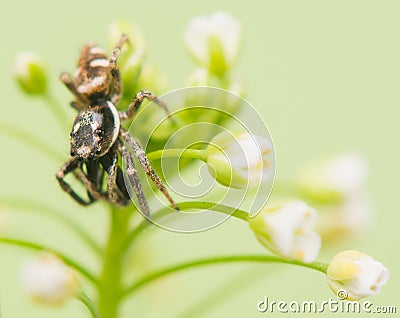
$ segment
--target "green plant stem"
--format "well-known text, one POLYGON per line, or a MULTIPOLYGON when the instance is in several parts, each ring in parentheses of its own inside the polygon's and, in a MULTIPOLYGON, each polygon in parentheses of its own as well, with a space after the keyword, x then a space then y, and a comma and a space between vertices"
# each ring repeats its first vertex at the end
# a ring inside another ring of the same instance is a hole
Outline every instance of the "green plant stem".
POLYGON ((97 307, 96 306, 94 303, 85 293, 81 292, 76 297, 88 310, 93 318, 100 318, 97 307))
POLYGON ((207 158, 206 151, 207 150, 191 149, 166 149, 162 150, 159 150, 148 153, 147 156, 149 160, 158 160, 163 158, 178 157, 187 158, 198 159, 204 161, 205 163, 207 158))
POLYGON ((54 249, 46 247, 40 244, 22 240, 23 239, 17 239, 5 237, 0 237, 0 243, 3 243, 37 251, 44 251, 52 253, 56 255, 61 259, 69 266, 74 269, 89 281, 95 285, 97 284, 97 280, 94 274, 93 274, 87 269, 77 262, 65 255, 54 249))
POLYGON ((126 288, 123 295, 125 297, 143 287, 158 279, 171 274, 184 271, 192 268, 212 265, 245 262, 272 263, 280 263, 296 265, 305 267, 316 270, 326 274, 328 264, 318 262, 306 263, 296 260, 292 260, 274 256, 252 255, 239 255, 237 256, 214 257, 191 261, 171 266, 152 273, 133 283, 126 288))
POLYGON ((125 251, 122 246, 128 232, 129 220, 131 213, 128 209, 119 209, 110 205, 110 227, 107 245, 105 251, 102 271, 98 286, 99 300, 98 299, 100 317, 105 318, 117 318, 122 292, 122 261, 125 251))
POLYGON ((5 207, 10 208, 14 210, 23 210, 40 214, 55 220, 62 224, 66 226, 79 237, 94 251, 97 256, 100 256, 102 252, 101 248, 87 232, 87 231, 71 218, 59 212, 54 208, 35 200, 30 200, 22 198, 18 198, 0 197, 0 205, 4 205, 5 207))
MULTIPOLYGON (((242 210, 234 208, 229 206, 214 203, 210 202, 194 201, 189 201, 185 202, 180 202, 178 205, 181 211, 194 210, 204 209, 211 210, 233 216, 239 219, 246 221, 248 220, 248 213, 242 210)), ((123 247, 125 250, 129 247, 136 237, 138 235, 142 232, 149 226, 153 223, 145 218, 134 230, 130 232, 125 241, 123 247)), ((165 216, 171 213, 177 213, 175 212, 171 212, 170 208, 166 207, 157 211, 153 214, 152 218, 155 222, 165 216)))
POLYGON ((187 211, 185 210, 199 209, 210 210, 226 214, 242 220, 244 221, 248 221, 248 213, 245 211, 239 209, 224 205, 210 202, 196 201, 189 201, 185 202, 181 202, 178 204, 180 209, 187 211))
POLYGON ((53 160, 57 162, 61 162, 65 160, 65 157, 63 156, 51 147, 45 143, 44 143, 38 138, 27 132, 22 129, 4 123, 0 123, 0 133, 4 134, 21 142, 35 150, 41 152, 39 153, 44 154, 53 160))
POLYGON ((63 132, 68 130, 70 127, 69 128, 70 121, 69 123, 68 117, 64 109, 61 105, 51 94, 47 92, 44 96, 43 94, 43 99, 48 105, 50 110, 57 121, 63 132))

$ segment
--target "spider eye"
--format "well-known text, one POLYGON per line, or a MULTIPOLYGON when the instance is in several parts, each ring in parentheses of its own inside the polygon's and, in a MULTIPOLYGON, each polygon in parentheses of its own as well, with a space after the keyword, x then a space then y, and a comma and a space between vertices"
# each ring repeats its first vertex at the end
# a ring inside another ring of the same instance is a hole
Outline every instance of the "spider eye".
POLYGON ((102 137, 104 133, 103 130, 99 129, 98 130, 97 128, 96 133, 99 137, 102 137))

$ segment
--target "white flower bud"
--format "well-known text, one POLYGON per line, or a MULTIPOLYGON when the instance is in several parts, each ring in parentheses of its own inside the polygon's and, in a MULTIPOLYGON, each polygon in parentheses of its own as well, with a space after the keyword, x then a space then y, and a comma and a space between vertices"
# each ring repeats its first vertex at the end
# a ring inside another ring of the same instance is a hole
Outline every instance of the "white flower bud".
POLYGON ((335 204, 324 204, 318 207, 319 215, 319 220, 317 226, 317 230, 325 243, 334 242, 365 232, 371 226, 372 222, 373 208, 368 197, 365 194, 361 193, 352 195, 343 202, 335 204))
POLYGON ((237 20, 230 15, 224 12, 216 12, 209 16, 197 17, 190 21, 185 34, 185 41, 190 52, 199 65, 205 67, 212 73, 218 75, 224 74, 235 61, 237 56, 240 38, 240 26, 237 20))
POLYGON ((305 170, 299 183, 300 189, 306 196, 319 204, 318 208, 320 215, 318 227, 318 231, 326 242, 345 238, 347 236, 362 232, 371 224, 372 208, 366 189, 366 181, 368 169, 366 160, 362 155, 355 152, 349 152, 341 154, 319 163, 317 163, 305 170))
POLYGON ((77 278, 73 270, 63 263, 59 258, 52 254, 44 254, 37 258, 28 260, 23 265, 21 271, 21 282, 24 292, 35 301, 52 305, 60 305, 70 298, 76 295, 79 287, 77 278))
POLYGON ((306 262, 310 262, 314 261, 318 254, 321 246, 321 240, 317 233, 313 230, 317 219, 317 214, 315 210, 302 201, 294 201, 274 206, 267 207, 256 216, 249 221, 250 226, 254 232, 258 241, 274 253, 289 259, 297 259, 306 262))
POLYGON ((247 133, 237 133, 231 134, 227 132, 222 132, 213 138, 207 148, 207 161, 211 175, 221 184, 229 187, 238 188, 254 187, 258 186, 263 182, 267 181, 273 172, 272 160, 271 156, 272 150, 272 143, 268 140, 260 136, 247 133))
POLYGON ((207 69, 201 67, 196 69, 189 75, 189 76, 186 82, 187 87, 188 86, 216 86, 215 84, 216 80, 213 77, 208 71, 207 69))
POLYGON ((335 256, 328 267, 327 276, 329 287, 337 294, 345 294, 347 300, 359 300, 366 297, 380 293, 381 287, 389 280, 389 271, 382 264, 366 254, 353 250, 349 250, 340 253, 335 256))
POLYGON ((319 164, 313 166, 305 171, 301 179, 300 186, 304 192, 315 199, 324 202, 334 202, 341 201, 350 196, 361 191, 363 191, 366 180, 368 169, 366 161, 364 157, 357 153, 344 153, 319 164))
POLYGON ((21 52, 16 58, 14 68, 16 78, 21 88, 25 93, 33 95, 41 95, 45 94, 47 87, 47 76, 44 63, 40 57, 36 53, 32 52, 21 52))

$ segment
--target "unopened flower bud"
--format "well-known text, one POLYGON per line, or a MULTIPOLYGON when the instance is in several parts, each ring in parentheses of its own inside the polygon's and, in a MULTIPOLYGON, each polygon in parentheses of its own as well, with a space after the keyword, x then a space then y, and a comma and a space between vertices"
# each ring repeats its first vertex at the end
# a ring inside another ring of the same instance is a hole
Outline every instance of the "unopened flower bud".
POLYGON ((378 294, 384 284, 386 284, 389 278, 389 272, 385 266, 368 255, 358 251, 353 250, 349 250, 340 253, 335 256, 331 262, 327 270, 327 276, 329 287, 341 298, 349 300, 356 300, 356 301, 369 296, 378 294))
POLYGON ((34 300, 43 303, 54 305, 60 305, 70 298, 75 296, 78 292, 78 281, 76 276, 72 269, 70 268, 61 260, 53 254, 43 254, 39 258, 28 260, 23 264, 21 272, 21 281, 22 287, 26 294, 34 300))
POLYGON ((234 188, 240 188, 255 187, 268 180, 273 173, 273 164, 271 156, 272 150, 272 143, 267 139, 263 137, 246 133, 237 133, 231 134, 227 132, 222 132, 213 138, 207 148, 207 157, 206 161, 209 165, 209 170, 211 174, 217 181, 223 185, 234 188))
POLYGON ((321 239, 314 230, 317 218, 317 214, 315 210, 302 201, 294 201, 267 207, 254 217, 250 219, 249 224, 260 243, 274 253, 289 259, 297 259, 306 262, 310 262, 314 261, 318 254, 321 246, 321 239))
POLYGON ((300 186, 304 193, 316 200, 323 203, 331 203, 340 202, 356 193, 363 191, 365 185, 368 169, 366 161, 364 157, 357 153, 344 153, 312 166, 304 171, 303 175, 300 181, 300 186))
POLYGON ((36 53, 32 52, 21 52, 16 57, 14 70, 15 72, 16 78, 21 88, 25 93, 33 95, 41 95, 45 94, 47 87, 47 76, 44 63, 40 57, 36 53))
POLYGON ((216 12, 209 16, 196 17, 188 25, 185 35, 185 41, 189 51, 198 64, 206 68, 212 73, 219 76, 223 75, 233 64, 237 57, 240 38, 240 26, 237 20, 230 15, 224 12, 216 12))

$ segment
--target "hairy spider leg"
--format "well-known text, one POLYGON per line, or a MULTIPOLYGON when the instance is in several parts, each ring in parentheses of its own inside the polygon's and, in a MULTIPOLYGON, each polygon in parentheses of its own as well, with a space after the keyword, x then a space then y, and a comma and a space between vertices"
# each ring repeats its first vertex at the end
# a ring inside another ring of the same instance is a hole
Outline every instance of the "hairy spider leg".
POLYGON ((133 117, 137 112, 145 99, 147 99, 154 102, 165 111, 168 116, 169 112, 168 108, 165 103, 158 99, 158 97, 152 93, 148 91, 141 91, 139 92, 138 92, 133 100, 129 106, 127 111, 121 111, 119 112, 121 121, 122 120, 127 120, 133 117))
POLYGON ((150 216, 150 210, 145 197, 143 190, 135 165, 134 161, 131 155, 127 150, 125 146, 121 146, 121 149, 123 161, 126 167, 126 174, 130 185, 133 191, 137 198, 141 212, 146 216, 150 216))
POLYGON ((145 152, 142 147, 139 141, 122 128, 121 129, 121 136, 126 143, 131 147, 140 164, 144 170, 147 175, 148 175, 155 185, 162 193, 170 203, 175 210, 179 210, 178 206, 169 194, 162 181, 153 169, 149 160, 146 156, 145 152))
MULTIPOLYGON (((98 192, 102 193, 102 189, 104 174, 104 170, 100 165, 98 160, 94 160, 96 161, 91 161, 85 162, 86 170, 86 175, 88 179, 94 186, 97 192, 98 192)), ((94 199, 91 194, 89 190, 87 190, 87 193, 89 197, 94 199)))
POLYGON ((102 164, 108 175, 108 197, 110 201, 118 205, 124 206, 128 205, 130 201, 129 198, 129 194, 127 190, 123 179, 123 175, 121 170, 118 166, 118 154, 114 146, 107 154, 100 159, 102 164), (121 196, 118 192, 117 189, 119 189, 121 193, 121 196))
POLYGON ((56 175, 58 181, 63 190, 69 194, 72 198, 80 204, 86 206, 91 204, 97 200, 105 197, 101 192, 97 191, 96 186, 89 180, 85 174, 82 169, 82 162, 77 159, 79 158, 73 157, 66 162, 60 169, 56 175), (64 179, 66 175, 74 171, 74 174, 80 182, 82 182, 90 194, 89 201, 85 200, 78 195, 64 179))
POLYGON ((121 49, 124 43, 128 42, 128 38, 127 35, 123 34, 120 39, 117 43, 111 54, 109 61, 110 68, 111 70, 111 74, 113 78, 113 89, 112 94, 111 101, 114 105, 118 105, 121 95, 122 88, 120 72, 117 63, 118 58, 121 52, 121 49))

